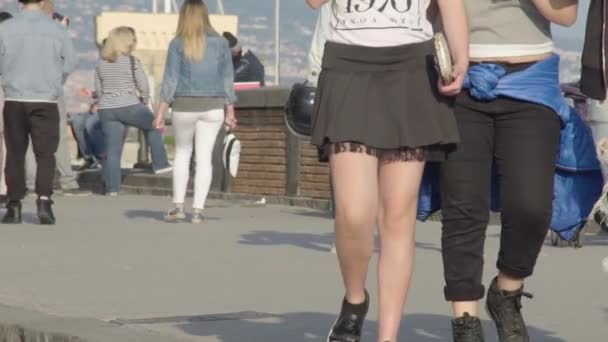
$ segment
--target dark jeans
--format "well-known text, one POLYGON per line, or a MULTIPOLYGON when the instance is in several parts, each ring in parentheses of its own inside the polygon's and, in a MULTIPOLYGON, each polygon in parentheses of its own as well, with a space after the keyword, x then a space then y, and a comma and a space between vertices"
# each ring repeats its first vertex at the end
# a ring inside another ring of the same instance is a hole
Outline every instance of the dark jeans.
POLYGON ((70 116, 70 123, 77 141, 80 155, 89 160, 101 160, 105 152, 105 141, 101 123, 99 117, 99 113, 79 113, 70 116))
POLYGON ((53 186, 55 174, 55 155, 59 142, 59 113, 57 103, 38 103, 7 101, 4 106, 3 116, 4 120, 4 131, 7 151, 6 170, 7 196, 9 200, 18 201, 23 199, 26 193, 25 158, 28 145, 30 135, 37 166, 35 191, 40 196, 51 196, 53 192, 53 186))
POLYGON ((444 272, 446 282, 445 297, 448 301, 475 301, 483 298, 485 291, 482 281, 484 246, 490 211, 491 171, 494 163, 499 178, 502 228, 497 266, 504 275, 522 279, 531 275, 548 230, 552 213, 553 183, 560 133, 560 121, 556 114, 547 107, 503 98, 484 102, 474 100, 466 92, 457 97, 455 112, 462 140, 456 152, 451 154, 441 168, 442 214, 443 220, 442 241, 444 272))
POLYGON ((146 105, 142 104, 135 105, 118 108, 106 109, 100 109, 99 114, 105 139, 105 146, 106 158, 103 164, 103 171, 105 182, 107 192, 119 192, 121 185, 121 160, 124 143, 125 134, 127 127, 135 127, 144 130, 148 144, 150 148, 152 159, 152 166, 155 171, 170 167, 161 132, 153 127, 154 115, 146 105))

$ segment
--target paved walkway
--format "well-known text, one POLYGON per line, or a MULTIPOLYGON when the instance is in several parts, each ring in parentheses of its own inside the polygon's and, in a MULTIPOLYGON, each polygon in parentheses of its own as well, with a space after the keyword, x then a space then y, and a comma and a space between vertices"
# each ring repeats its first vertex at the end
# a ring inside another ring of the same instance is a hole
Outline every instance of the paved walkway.
MULTIPOLYGON (((0 321, 80 336, 92 341, 171 341, 273 342, 323 341, 340 303, 342 292, 335 255, 330 252, 333 241, 332 223, 324 213, 289 207, 250 207, 235 203, 210 202, 208 222, 201 225, 164 223, 161 218, 169 202, 169 198, 146 196, 128 196, 113 198, 93 196, 82 198, 58 197, 56 208, 59 224, 53 228, 29 224, 18 226, 0 226, 0 321)), ((602 269, 602 260, 608 256, 608 236, 591 236, 583 249, 560 249, 546 246, 540 258, 536 277, 527 283, 527 289, 535 294, 535 298, 524 302, 525 315, 531 326, 532 341, 567 341, 602 342, 608 337, 608 270, 602 269)), ((418 226, 416 271, 403 325, 401 341, 450 341, 449 310, 441 295, 443 283, 439 245, 439 224, 430 222, 418 226)), ((486 281, 491 277, 498 241, 496 227, 488 231, 486 281)), ((365 341, 374 341, 376 306, 372 305, 365 341)), ((34 222, 33 204, 30 198, 25 206, 27 222, 34 222)), ((488 341, 496 341, 490 322, 484 317, 488 341)), ((369 288, 373 295, 377 293, 374 277, 370 277, 369 288)))

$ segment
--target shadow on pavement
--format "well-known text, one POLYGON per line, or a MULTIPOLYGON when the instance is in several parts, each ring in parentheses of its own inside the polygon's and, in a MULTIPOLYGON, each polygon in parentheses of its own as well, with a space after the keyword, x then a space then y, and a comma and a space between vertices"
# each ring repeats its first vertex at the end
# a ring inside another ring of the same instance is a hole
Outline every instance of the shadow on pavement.
MULTIPOLYGON (((297 233, 273 231, 252 231, 241 236, 240 244, 259 246, 292 246, 322 252, 330 252, 334 243, 334 233, 328 233, 319 234, 309 233, 297 233)), ((441 249, 437 245, 429 243, 416 242, 416 248, 421 249, 441 252, 441 249)), ((379 249, 379 243, 376 238, 376 253, 379 249)))
POLYGON ((286 210, 283 212, 290 214, 307 217, 319 218, 328 219, 333 219, 332 213, 328 211, 310 210, 298 209, 295 209, 291 210, 286 210))
MULTIPOLYGON (((325 341, 330 324, 335 320, 335 316, 322 313, 306 312, 299 313, 289 313, 273 319, 250 321, 243 320, 212 322, 194 322, 177 325, 177 327, 188 335, 199 337, 216 337, 219 341, 226 342, 260 341, 269 342, 282 342, 286 341, 295 342, 325 341)), ((450 317, 441 315, 425 314, 412 314, 404 317, 401 327, 400 341, 430 342, 437 341, 451 341, 451 334, 450 317)), ((531 340, 537 342, 564 342, 566 341, 555 336, 550 332, 529 326, 531 340)), ((367 321, 363 341, 375 341, 377 330, 376 321, 367 321)), ((489 321, 484 321, 484 331, 487 339, 491 341, 496 340, 493 323, 489 321)))
MULTIPOLYGON (((130 219, 151 219, 159 222, 168 223, 164 218, 166 214, 166 211, 144 210, 129 210, 125 212, 125 216, 130 219)), ((206 220, 217 220, 217 218, 211 217, 206 216, 206 220)), ((187 210, 186 212, 187 216, 189 213, 187 210)), ((185 221, 188 222, 190 221, 185 221)))
POLYGON ((332 233, 317 234, 311 233, 290 233, 274 231, 252 231, 241 236, 240 244, 260 246, 293 246, 321 252, 330 252, 334 242, 334 234, 332 233))

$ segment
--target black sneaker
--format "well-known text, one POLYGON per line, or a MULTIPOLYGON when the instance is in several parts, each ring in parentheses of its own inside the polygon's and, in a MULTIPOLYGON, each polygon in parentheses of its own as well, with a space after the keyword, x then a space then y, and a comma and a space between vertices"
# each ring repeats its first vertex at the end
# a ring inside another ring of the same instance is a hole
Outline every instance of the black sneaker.
POLYGON ((22 205, 20 201, 9 201, 6 206, 7 210, 2 220, 2 224, 18 224, 22 223, 22 205))
POLYGON ((452 323, 453 342, 484 342, 483 332, 480 319, 476 317, 470 316, 467 312, 462 317, 454 319, 452 323))
POLYGON ((36 203, 37 203, 37 212, 39 220, 41 225, 55 225, 55 218, 52 210, 52 206, 53 202, 49 199, 38 199, 36 203))
POLYGON ((77 171, 81 171, 92 170, 100 169, 101 167, 101 165, 96 159, 92 158, 88 158, 90 159, 86 159, 83 165, 77 168, 77 171))
POLYGON ((497 328, 498 337, 500 342, 527 342, 530 340, 526 326, 521 313, 522 306, 521 301, 522 296, 532 298, 532 295, 523 291, 523 287, 516 291, 505 291, 498 288, 496 277, 488 290, 486 302, 486 306, 488 313, 495 323, 497 328))
POLYGON ((348 303, 345 298, 342 304, 341 311, 336 321, 330 331, 327 342, 360 342, 364 320, 369 308, 369 295, 367 291, 365 291, 365 300, 363 303, 354 305, 355 304, 348 303))

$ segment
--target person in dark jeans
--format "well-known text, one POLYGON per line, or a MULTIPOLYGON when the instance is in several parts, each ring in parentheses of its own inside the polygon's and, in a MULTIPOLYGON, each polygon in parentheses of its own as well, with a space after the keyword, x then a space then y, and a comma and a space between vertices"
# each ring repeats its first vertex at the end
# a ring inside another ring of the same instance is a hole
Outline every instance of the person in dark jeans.
POLYGON ((550 107, 549 103, 566 103, 559 88, 559 62, 553 52, 553 43, 550 30, 551 23, 567 26, 573 24, 576 19, 578 0, 523 0, 500 6, 489 0, 466 0, 471 32, 470 45, 471 62, 466 89, 456 98, 455 113, 461 138, 458 148, 441 166, 442 248, 445 281, 444 296, 451 303, 455 319, 451 322, 454 342, 483 342, 484 338, 476 304, 486 293, 482 280, 484 260, 484 245, 490 214, 492 171, 496 171, 500 190, 501 222, 500 248, 496 265, 498 271, 487 291, 486 308, 495 325, 500 342, 526 342, 530 340, 521 311, 523 297, 532 297, 524 291, 524 280, 532 275, 551 222, 553 197, 554 177, 560 138, 561 123, 557 108, 550 107), (526 95, 504 97, 497 93, 507 78, 517 72, 517 77, 509 85, 526 95), (530 93, 540 95, 533 104, 525 96, 530 93))
POLYGON ((3 88, 5 95, 5 103, 3 112, 5 139, 7 147, 6 173, 8 204, 2 223, 21 223, 21 201, 26 194, 25 175, 25 156, 28 145, 28 140, 31 136, 37 166, 36 187, 38 215, 41 224, 55 224, 55 218, 51 207, 55 172, 55 154, 59 141, 59 112, 57 102, 63 95, 63 82, 75 68, 77 60, 72 43, 65 28, 47 16, 41 9, 42 0, 19 0, 23 5, 21 13, 0 25, 0 73, 3 79, 3 88))
MULTIPOLYGON (((7 191, 6 187, 4 167, 5 165, 6 150, 4 142, 4 129, 3 120, 0 115, 0 203, 5 204, 7 200, 6 191, 7 191)), ((13 17, 11 14, 7 12, 0 12, 0 23, 13 17)), ((4 104, 4 94, 1 87, 0 89, 0 113, 2 113, 4 104)))
POLYGON ((106 144, 105 150, 106 156, 103 166, 103 171, 107 196, 115 196, 119 194, 121 186, 121 159, 126 128, 130 126, 144 130, 151 151, 153 172, 159 174, 171 172, 172 168, 168 160, 161 132, 153 127, 154 115, 147 105, 149 101, 150 92, 147 77, 139 60, 131 55, 136 46, 136 40, 135 31, 129 27, 121 26, 112 30, 101 50, 101 60, 95 71, 95 92, 94 97, 98 98, 99 113, 106 144))
POLYGON ((91 169, 97 169, 101 167, 101 162, 104 155, 105 141, 101 123, 99 117, 96 104, 92 104, 88 112, 70 115, 68 120, 78 144, 79 155, 85 160, 85 164, 80 169, 80 171, 91 169))
POLYGON ((230 50, 231 49, 234 68, 235 82, 260 82, 261 87, 265 85, 265 68, 258 58, 252 51, 248 50, 245 53, 240 45, 237 38, 230 32, 224 32, 223 35, 228 42, 230 50))

